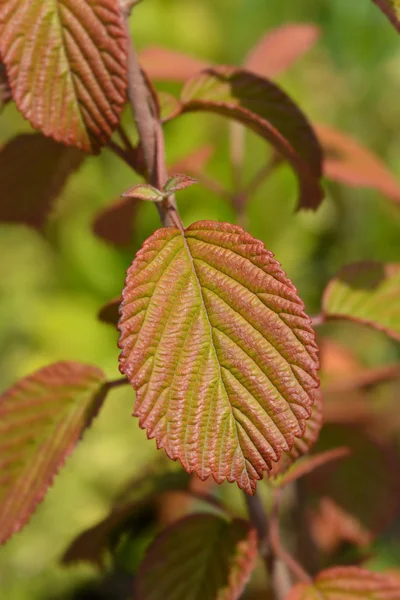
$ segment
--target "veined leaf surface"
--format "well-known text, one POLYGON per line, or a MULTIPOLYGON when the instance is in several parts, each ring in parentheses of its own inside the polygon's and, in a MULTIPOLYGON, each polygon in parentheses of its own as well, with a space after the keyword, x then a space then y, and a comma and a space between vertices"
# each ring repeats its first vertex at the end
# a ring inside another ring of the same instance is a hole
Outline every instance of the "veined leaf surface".
POLYGON ((86 427, 90 425, 104 398, 102 387, 105 381, 102 371, 92 366, 71 362, 59 362, 43 368, 22 380, 0 396, 0 543, 3 543, 26 523, 38 504, 43 498, 50 484, 67 457, 72 451, 86 427))
POLYGON ((211 514, 197 514, 183 518, 167 528, 152 543, 138 573, 135 590, 138 600, 221 600, 235 600, 239 598, 254 568, 257 556, 257 535, 248 522, 241 519, 228 520, 211 514))
POLYGON ((2 0, 0 11, 0 52, 5 65, 13 97, 19 109, 35 128, 58 141, 75 146, 86 151, 96 152, 108 139, 119 120, 124 103, 127 78, 126 36, 117 0, 31 0, 2 0))
POLYGON ((145 242, 128 271, 121 308, 120 329, 120 369, 128 378, 137 392, 134 413, 150 438, 156 438, 158 447, 163 447, 170 458, 180 460, 187 471, 197 473, 202 480, 212 475, 217 482, 234 481, 250 494, 255 492, 256 482, 279 458, 283 451, 291 451, 296 437, 302 436, 313 405, 318 381, 318 362, 315 336, 296 289, 263 243, 255 239, 240 227, 224 223, 204 221, 195 223, 183 232, 175 228, 161 228, 145 242))
POLYGON ((333 280, 328 284, 323 297, 323 310, 326 318, 340 318, 347 319, 362 323, 383 331, 392 337, 400 340, 400 264, 388 264, 372 261, 365 261, 345 266, 333 280))
POLYGON ((322 150, 310 124, 297 106, 280 88, 270 81, 247 71, 233 67, 223 66, 207 69, 191 78, 184 87, 181 96, 184 112, 189 112, 202 110, 216 113, 239 121, 270 142, 283 157, 289 161, 298 176, 300 189, 300 207, 317 209, 323 197, 320 181, 322 170, 322 150))
POLYGON ((320 572, 311 585, 302 583, 294 586, 285 600, 337 600, 341 599, 352 600, 400 600, 400 589, 399 582, 392 576, 383 574, 375 573, 359 567, 336 567, 320 572))

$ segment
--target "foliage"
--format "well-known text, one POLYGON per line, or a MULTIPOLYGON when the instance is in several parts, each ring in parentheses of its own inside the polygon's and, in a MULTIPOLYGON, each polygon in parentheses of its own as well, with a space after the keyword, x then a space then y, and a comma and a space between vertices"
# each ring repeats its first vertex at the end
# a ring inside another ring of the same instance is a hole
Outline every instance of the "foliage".
MULTIPOLYGON (((0 9, 0 111, 15 111, 20 128, 0 149, 0 222, 31 229, 57 256, 73 202, 64 195, 77 172, 102 164, 104 150, 112 154, 120 187, 117 200, 90 215, 93 232, 101 242, 87 256, 74 223, 66 243, 71 249, 77 239, 83 285, 90 287, 94 271, 102 272, 101 252, 114 252, 115 262, 126 267, 126 279, 111 290, 105 279, 99 313, 105 338, 119 330, 119 379, 104 374, 115 370, 116 358, 105 344, 107 369, 69 359, 67 348, 63 360, 35 367, 0 396, 0 540, 2 544, 27 524, 63 464, 97 414, 106 414, 114 388, 127 387, 134 398, 134 413, 141 427, 165 452, 160 462, 147 457, 140 478, 133 468, 129 486, 88 526, 83 526, 63 554, 63 563, 88 562, 98 567, 98 586, 116 598, 235 600, 245 593, 280 599, 343 598, 400 599, 399 575, 374 573, 363 565, 373 550, 370 546, 396 518, 400 504, 398 431, 393 409, 399 370, 398 362, 371 368, 333 340, 343 326, 364 336, 388 336, 394 357, 399 353, 399 256, 328 264, 323 260, 323 281, 311 280, 320 313, 311 318, 299 292, 270 249, 267 235, 261 240, 246 231, 259 189, 294 170, 298 200, 287 207, 301 219, 319 219, 326 207, 324 184, 340 208, 344 186, 372 190, 387 198, 390 212, 398 222, 399 183, 378 155, 330 125, 315 124, 273 78, 283 73, 312 48, 323 33, 315 24, 285 23, 261 36, 241 66, 215 64, 213 60, 154 45, 137 54, 129 23, 131 11, 140 23, 141 9, 134 0, 4 0, 0 9), (232 187, 213 176, 209 166, 218 150, 209 140, 167 162, 168 132, 188 121, 226 126, 220 116, 228 120, 232 187), (218 197, 226 217, 213 220, 202 214, 218 197), (243 175, 253 147, 259 150, 250 180, 243 175), (157 230, 142 215, 155 208, 163 226, 157 230), (257 588, 261 561, 268 575, 257 588), (320 386, 319 346, 323 350, 320 386), (245 514, 235 497, 246 503, 245 514)), ((400 32, 398 3, 390 0, 373 1, 400 32)), ((273 199, 276 206, 297 194, 292 179, 283 180, 288 188, 273 199)), ((286 246, 283 223, 274 232, 278 248, 286 246)), ((29 298, 15 313, 24 316, 35 303, 29 298)), ((76 197, 84 208, 92 188, 76 197)), ((321 239, 316 256, 330 243, 321 239)), ((103 186, 100 175, 91 185, 103 186)))

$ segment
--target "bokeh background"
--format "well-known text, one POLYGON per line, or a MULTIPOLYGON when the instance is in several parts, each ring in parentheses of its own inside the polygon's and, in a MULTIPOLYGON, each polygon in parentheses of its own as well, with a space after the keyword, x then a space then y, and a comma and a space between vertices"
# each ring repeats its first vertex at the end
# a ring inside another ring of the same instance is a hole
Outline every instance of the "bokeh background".
MULTIPOLYGON (((139 50, 151 44, 164 45, 216 63, 238 64, 265 31, 287 22, 310 22, 319 25, 322 35, 313 49, 277 80, 313 122, 331 124, 359 139, 383 158, 400 180, 400 38, 370 0, 297 0, 293 3, 275 0, 144 0, 130 21, 139 50)), ((5 389, 20 377, 54 360, 73 359, 101 366, 110 377, 117 377, 117 333, 95 317, 101 305, 121 292, 126 270, 142 241, 160 225, 154 206, 140 206, 131 248, 121 251, 95 237, 91 229, 95 214, 136 181, 135 175, 106 149, 97 157, 88 157, 78 172, 69 179, 44 235, 17 225, 0 225, 0 388, 5 389)), ((56 598, 80 581, 95 577, 95 570, 83 565, 66 569, 56 563, 68 544, 81 531, 105 515, 112 499, 122 485, 156 454, 154 441, 148 441, 131 415, 135 394, 126 388, 113 391, 94 425, 69 461, 27 527, 0 550, 0 596, 9 600, 56 598)), ((400 261, 400 221, 398 208, 376 191, 351 189, 332 183, 326 183, 327 198, 316 213, 294 213, 297 185, 289 168, 282 168, 264 184, 248 206, 248 229, 271 249, 295 283, 305 301, 310 314, 318 313, 322 289, 331 276, 345 263, 366 258, 400 261)), ((172 163, 206 142, 216 147, 208 172, 229 186, 231 171, 228 155, 228 128, 225 120, 205 115, 189 115, 165 127, 168 162, 172 163)), ((355 351, 366 365, 380 364, 398 358, 399 348, 382 335, 350 326, 336 326, 331 332, 355 351)), ((199 218, 234 221, 235 217, 227 202, 198 185, 178 195, 179 207, 186 226, 199 218)), ((19 132, 31 130, 11 104, 4 111, 0 121, 0 140, 3 144, 19 132)), ((248 134, 245 173, 248 178, 262 165, 266 155, 264 142, 248 134)), ((372 566, 386 567, 400 564, 400 545, 391 538, 379 544, 372 566)))

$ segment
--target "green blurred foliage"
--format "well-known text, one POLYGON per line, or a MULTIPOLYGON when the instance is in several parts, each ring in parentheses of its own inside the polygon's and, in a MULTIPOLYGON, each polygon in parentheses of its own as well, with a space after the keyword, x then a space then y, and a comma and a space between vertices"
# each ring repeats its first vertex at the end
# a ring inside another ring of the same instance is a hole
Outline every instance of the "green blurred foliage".
MULTIPOLYGON (((136 8, 131 22, 138 49, 158 43, 211 61, 238 64, 265 31, 286 22, 307 21, 320 25, 322 37, 310 53, 278 80, 312 121, 332 124, 351 134, 377 152, 400 179, 399 143, 400 119, 400 38, 370 0, 351 2, 343 0, 297 0, 291 3, 280 0, 146 0, 136 8)), ((75 359, 101 366, 110 377, 117 377, 117 332, 95 319, 101 304, 121 292, 125 271, 139 245, 160 225, 154 207, 146 204, 140 208, 135 238, 130 249, 122 252, 95 238, 90 227, 95 213, 139 180, 106 149, 97 157, 89 157, 79 171, 71 177, 52 215, 45 236, 17 225, 0 227, 0 376, 3 389, 22 376, 43 365, 59 359, 75 359)), ((105 407, 27 527, 0 550, 0 596, 12 600, 58 597, 62 590, 94 577, 93 569, 82 567, 62 569, 55 563, 73 537, 105 515, 118 489, 156 453, 154 441, 148 441, 131 415, 134 398, 133 390, 121 389, 111 393, 105 407)), ((289 168, 284 167, 271 177, 248 203, 248 229, 271 249, 299 288, 310 313, 318 313, 323 285, 345 263, 364 258, 397 261, 400 257, 398 209, 378 193, 326 184, 327 198, 316 213, 295 213, 296 182, 289 168)), ((169 164, 206 142, 215 145, 216 151, 210 165, 210 173, 221 181, 230 184, 228 124, 222 119, 205 115, 188 115, 166 126, 166 144, 169 164)), ((398 348, 382 335, 353 326, 331 326, 328 331, 356 350, 367 365, 398 358, 398 348)), ((197 185, 179 194, 179 205, 185 225, 200 219, 235 221, 235 216, 226 202, 197 185)), ((246 178, 250 178, 264 162, 269 152, 265 143, 251 134, 247 135, 246 178)), ((5 142, 18 132, 31 130, 10 104, 0 119, 0 141, 5 142)), ((392 547, 399 553, 398 543, 379 543, 376 563, 381 567, 394 562, 392 547)))

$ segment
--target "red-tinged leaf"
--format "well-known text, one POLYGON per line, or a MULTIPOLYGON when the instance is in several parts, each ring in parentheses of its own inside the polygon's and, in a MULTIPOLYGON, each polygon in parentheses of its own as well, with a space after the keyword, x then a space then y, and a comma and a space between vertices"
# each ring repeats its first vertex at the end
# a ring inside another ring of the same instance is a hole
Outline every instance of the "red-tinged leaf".
POLYGON ((43 227, 50 212, 53 201, 57 198, 68 178, 80 165, 84 158, 84 154, 76 148, 69 148, 37 133, 38 134, 21 134, 10 141, 0 150, 0 222, 10 222, 23 223, 39 229, 43 227))
POLYGON ((301 458, 290 468, 285 473, 280 476, 274 484, 280 487, 287 485, 314 471, 319 468, 324 466, 332 462, 348 457, 351 452, 348 447, 340 447, 328 451, 301 458))
POLYGON ((135 231, 135 218, 139 207, 140 201, 129 197, 124 197, 115 201, 111 204, 100 211, 97 215, 93 223, 93 231, 98 237, 109 243, 122 248, 129 247, 132 243, 135 231))
POLYGON ((121 308, 120 329, 120 369, 128 378, 137 392, 134 413, 150 438, 156 438, 158 447, 163 447, 170 458, 180 460, 187 471, 197 473, 202 480, 212 475, 217 482, 234 481, 249 493, 255 493, 256 482, 279 458, 283 451, 291 451, 296 437, 302 437, 316 395, 318 362, 315 336, 295 288, 266 247, 238 226, 208 221, 193 224, 183 232, 174 228, 161 228, 145 242, 128 271, 121 308))
POLYGON ((157 93, 160 109, 160 119, 163 124, 177 117, 181 112, 182 107, 180 101, 176 97, 171 94, 162 91, 157 93))
POLYGON ((181 469, 177 470, 177 465, 166 459, 147 466, 140 475, 132 479, 120 497, 116 499, 108 515, 96 524, 83 532, 76 537, 68 548, 61 561, 66 564, 83 561, 96 564, 100 567, 104 567, 108 549, 117 544, 120 538, 128 529, 131 535, 143 528, 143 522, 147 519, 151 521, 157 519, 156 508, 156 502, 162 493, 168 490, 182 490, 188 486, 188 475, 181 469))
POLYGON ((88 152, 97 152, 100 146, 107 142, 118 122, 124 104, 127 81, 126 35, 117 0, 30 0, 3 0, 0 9, 0 52, 5 65, 13 97, 18 108, 36 129, 60 142, 77 147, 88 152))
POLYGON ((400 33, 400 4, 399 0, 372 0, 381 10, 386 16, 398 32, 400 33))
POLYGON ((191 177, 181 174, 176 174, 169 178, 163 188, 163 192, 173 193, 187 188, 197 183, 197 181, 191 177))
POLYGON ((206 62, 180 52, 157 46, 152 46, 142 51, 139 57, 140 63, 143 69, 151 79, 165 81, 184 82, 196 73, 208 66, 206 62))
POLYGON ((383 574, 375 573, 359 567, 335 567, 321 572, 317 576, 312 584, 301 583, 293 587, 286 598, 286 600, 372 600, 400 600, 400 587, 398 582, 393 577, 383 574))
POLYGON ((307 52, 308 52, 318 39, 320 32, 318 28, 313 24, 301 23, 290 23, 281 26, 265 34, 249 54, 244 64, 245 68, 263 77, 275 77, 287 69, 307 52))
POLYGON ((209 145, 205 145, 195 150, 178 161, 169 167, 169 171, 173 174, 188 173, 195 176, 203 171, 214 152, 213 146, 209 145))
POLYGON ((290 162, 298 177, 300 189, 300 207, 317 209, 323 197, 320 181, 322 170, 322 152, 317 139, 308 121, 293 101, 279 88, 273 83, 250 72, 232 67, 216 67, 204 71, 190 79, 182 91, 181 100, 183 104, 183 113, 202 110, 216 113, 239 121, 273 144, 277 151, 290 162))
POLYGON ((98 314, 98 319, 103 322, 109 324, 116 326, 118 322, 119 318, 119 307, 122 301, 122 297, 116 297, 111 300, 101 307, 98 314))
POLYGON ((324 125, 317 125, 315 129, 326 154, 324 165, 324 172, 327 177, 350 186, 371 188, 400 203, 400 185, 382 161, 369 150, 351 137, 324 125))
POLYGON ((0 397, 0 543, 4 543, 10 536, 24 526, 45 494, 54 477, 79 440, 83 432, 90 424, 103 402, 105 393, 104 382, 104 375, 100 369, 90 366, 72 362, 59 362, 46 367, 21 380, 0 397))
POLYGON ((400 264, 388 264, 372 261, 366 261, 348 265, 343 268, 335 278, 330 281, 323 295, 323 310, 325 318, 346 319, 361 323, 382 331, 394 338, 400 340, 400 264))
POLYGON ((135 583, 135 590, 138 600, 227 600, 235 600, 239 598, 255 566, 257 555, 257 534, 246 521, 239 519, 228 520, 211 514, 197 514, 183 518, 164 530, 150 546, 144 560, 141 565, 135 583))
POLYGON ((135 200, 140 200, 154 202, 162 202, 164 199, 164 194, 159 190, 151 185, 147 184, 137 184, 122 194, 122 198, 131 198, 135 200))

